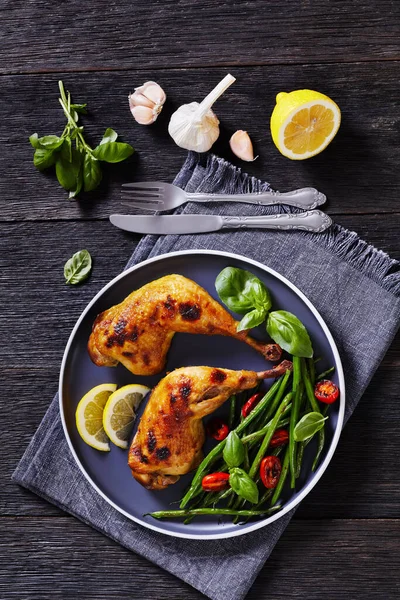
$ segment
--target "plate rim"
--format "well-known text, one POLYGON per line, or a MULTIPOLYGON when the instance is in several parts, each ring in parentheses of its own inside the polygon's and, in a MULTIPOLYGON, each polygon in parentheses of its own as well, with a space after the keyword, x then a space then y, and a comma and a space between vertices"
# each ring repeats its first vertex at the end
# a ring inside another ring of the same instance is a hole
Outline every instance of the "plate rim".
POLYGON ((299 288, 278 272, 258 261, 239 254, 222 251, 202 249, 176 251, 155 256, 142 261, 123 271, 102 287, 99 291, 85 307, 72 330, 66 345, 61 363, 59 381, 59 408, 64 434, 73 457, 79 469, 86 479, 107 503, 126 517, 144 527, 162 534, 177 538, 209 540, 224 539, 245 535, 268 525, 279 519, 296 507, 306 497, 319 481, 329 464, 336 449, 343 427, 346 398, 345 382, 343 368, 339 352, 330 330, 319 312, 312 303, 299 288), (118 281, 141 267, 176 256, 181 256, 190 254, 222 256, 231 259, 243 261, 273 275, 284 283, 301 298, 314 315, 326 335, 333 353, 338 375, 340 392, 338 418, 335 432, 332 439, 330 447, 324 460, 320 465, 317 472, 312 479, 303 489, 296 498, 291 501, 281 510, 265 519, 256 522, 245 529, 238 528, 234 531, 200 535, 198 534, 168 531, 152 523, 148 523, 140 520, 120 507, 114 502, 99 488, 86 471, 76 453, 69 434, 64 413, 62 384, 68 355, 77 331, 86 314, 102 295, 118 281))

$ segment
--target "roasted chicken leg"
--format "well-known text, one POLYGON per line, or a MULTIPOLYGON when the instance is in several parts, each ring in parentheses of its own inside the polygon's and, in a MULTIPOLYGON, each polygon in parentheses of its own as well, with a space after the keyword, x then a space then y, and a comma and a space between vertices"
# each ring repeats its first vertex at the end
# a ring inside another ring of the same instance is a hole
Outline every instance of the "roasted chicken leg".
POLYGON ((120 362, 135 375, 153 375, 163 370, 172 339, 176 332, 199 334, 229 336, 243 341, 257 350, 268 360, 280 360, 281 348, 276 344, 267 344, 254 340, 246 331, 236 332, 237 321, 199 285, 187 278, 176 274, 172 274, 153 281, 133 292, 122 302, 101 313, 95 320, 88 344, 88 351, 93 362, 99 366, 115 366, 120 362))
POLYGON ((128 463, 136 480, 148 489, 163 489, 176 482, 180 476, 196 468, 202 459, 202 448, 205 437, 202 418, 219 408, 232 394, 255 387, 260 379, 276 377, 293 367, 291 361, 285 361, 267 371, 257 373, 252 371, 237 371, 203 366, 178 368, 164 377, 152 391, 129 451, 128 463))

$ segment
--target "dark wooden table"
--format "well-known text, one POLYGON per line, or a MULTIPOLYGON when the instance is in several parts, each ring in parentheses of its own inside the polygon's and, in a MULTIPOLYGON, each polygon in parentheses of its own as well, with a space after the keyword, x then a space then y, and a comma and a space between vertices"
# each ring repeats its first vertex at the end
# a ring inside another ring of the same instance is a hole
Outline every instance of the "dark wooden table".
MULTIPOLYGON (((0 599, 193 599, 203 597, 189 586, 11 482, 10 476, 57 389, 57 380, 62 353, 73 324, 94 294, 121 270, 139 240, 110 226, 106 217, 121 207, 119 188, 123 181, 149 179, 171 180, 185 159, 185 152, 174 145, 166 132, 171 112, 181 103, 200 99, 229 71, 238 79, 215 108, 224 129, 214 151, 239 164, 230 153, 227 141, 235 129, 248 129, 260 159, 244 167, 282 191, 311 184, 325 192, 329 199, 328 211, 338 223, 355 230, 368 241, 400 259, 399 158, 400 5, 396 0, 337 2, 308 1, 149 1, 140 0, 47 2, 43 0, 4 0, 0 7, 0 115, 1 168, 0 187, 1 404, 0 599), (109 125, 138 150, 130 161, 107 169, 100 189, 78 201, 70 201, 53 176, 36 172, 27 136, 36 131, 41 135, 61 132, 64 121, 58 102, 57 79, 62 79, 76 101, 88 101, 90 113, 84 120, 87 137, 95 144, 109 125), (337 101, 343 112, 342 128, 331 146, 317 158, 298 163, 282 158, 271 142, 268 122, 277 92, 306 87, 323 91, 337 101), (148 79, 157 80, 168 93, 168 102, 156 126, 136 126, 127 107, 127 94, 148 79), (88 248, 95 261, 89 282, 77 288, 64 285, 63 263, 80 248, 88 248)), ((304 502, 249 593, 250 599, 399 599, 400 484, 399 387, 400 349, 398 339, 389 351, 343 435, 329 470, 304 502)))

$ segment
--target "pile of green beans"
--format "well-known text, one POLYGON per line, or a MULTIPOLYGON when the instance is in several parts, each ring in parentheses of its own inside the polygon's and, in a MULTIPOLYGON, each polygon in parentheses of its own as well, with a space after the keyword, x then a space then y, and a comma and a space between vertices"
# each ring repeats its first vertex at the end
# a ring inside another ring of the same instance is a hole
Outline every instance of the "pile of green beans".
MULTIPOLYGON (((294 489, 301 472, 304 451, 311 438, 304 442, 296 442, 294 438, 294 430, 301 417, 309 411, 322 412, 314 395, 314 386, 316 382, 331 373, 332 368, 317 377, 315 373, 315 360, 293 357, 293 372, 288 371, 275 381, 254 409, 244 418, 237 414, 240 401, 245 402, 250 393, 243 399, 244 393, 230 397, 228 423, 231 431, 235 431, 240 438, 245 448, 244 460, 241 467, 259 487, 259 499, 257 504, 253 504, 237 495, 231 488, 218 492, 204 492, 202 488, 202 478, 211 472, 229 470, 223 458, 223 451, 227 440, 220 441, 208 454, 199 465, 188 489, 181 500, 179 509, 154 512, 148 514, 156 519, 171 518, 184 518, 184 523, 188 525, 195 517, 203 515, 230 516, 234 518, 234 523, 244 523, 254 517, 265 516, 281 508, 280 501, 288 476, 290 480, 290 488, 294 489), (267 455, 282 455, 281 472, 275 489, 266 489, 260 481, 259 472, 262 459, 267 455), (289 441, 287 445, 267 451, 275 430, 289 426, 289 441)), ((325 432, 322 428, 318 433, 318 446, 312 469, 316 469, 325 441, 325 432)))

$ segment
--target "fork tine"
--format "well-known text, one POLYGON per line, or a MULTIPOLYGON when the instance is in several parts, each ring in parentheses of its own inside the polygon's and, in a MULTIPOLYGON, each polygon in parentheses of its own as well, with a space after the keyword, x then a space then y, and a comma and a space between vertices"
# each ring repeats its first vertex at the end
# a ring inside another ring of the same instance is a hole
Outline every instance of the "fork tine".
POLYGON ((141 199, 145 202, 147 198, 150 201, 158 201, 162 202, 162 195, 154 192, 144 192, 133 190, 126 190, 122 189, 120 193, 126 197, 131 197, 137 199, 141 199))
POLYGON ((158 211, 162 210, 163 205, 162 204, 142 203, 132 202, 126 203, 125 201, 124 206, 126 206, 132 208, 136 208, 141 210, 152 211, 158 211))
POLYGON ((146 190, 158 191, 162 192, 164 190, 164 186, 162 183, 156 182, 133 182, 135 183, 130 183, 122 184, 122 187, 125 188, 137 189, 146 190))

